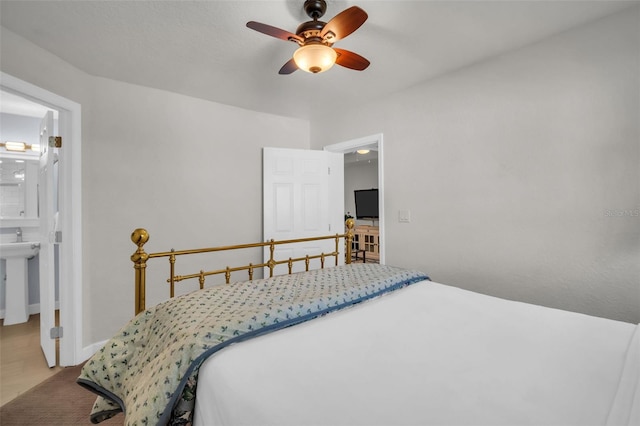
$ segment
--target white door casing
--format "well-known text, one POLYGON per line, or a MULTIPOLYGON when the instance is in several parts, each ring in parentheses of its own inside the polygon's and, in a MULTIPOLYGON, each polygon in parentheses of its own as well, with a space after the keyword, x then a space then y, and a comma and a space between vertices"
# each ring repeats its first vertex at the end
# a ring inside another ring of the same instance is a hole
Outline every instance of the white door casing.
POLYGON ((54 254, 55 234, 54 217, 55 213, 54 194, 54 148, 49 146, 49 136, 53 136, 54 121, 52 112, 48 111, 42 121, 40 127, 40 153, 38 187, 40 230, 39 271, 40 307, 40 341, 43 352, 49 367, 56 366, 56 359, 55 340, 51 339, 50 330, 55 327, 55 263, 54 254))
MULTIPOLYGON (((273 148, 263 148, 263 232, 264 240, 284 240, 338 234, 344 233, 343 218, 344 202, 343 189, 343 155, 321 151, 273 148)), ((335 240, 325 240, 287 246, 277 246, 274 254, 276 259, 300 258, 306 254, 316 254, 333 252, 335 248, 335 240)), ((275 275, 287 273, 287 265, 280 265, 274 271, 275 275)), ((294 271, 301 271, 305 269, 305 262, 299 262, 294 265, 294 271)), ((310 265, 310 269, 320 268, 320 260, 313 260, 310 265)), ((344 248, 341 243, 339 261, 344 262, 344 248)), ((270 252, 268 246, 264 252, 265 262, 269 259, 270 252)), ((269 270, 265 267, 265 278, 269 270)))

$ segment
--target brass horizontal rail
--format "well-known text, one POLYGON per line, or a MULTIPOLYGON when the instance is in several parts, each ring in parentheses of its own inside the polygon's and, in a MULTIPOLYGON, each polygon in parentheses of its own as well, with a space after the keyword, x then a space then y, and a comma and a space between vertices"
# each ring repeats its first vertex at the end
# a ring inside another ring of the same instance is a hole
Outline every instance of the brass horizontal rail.
POLYGON ((341 238, 346 238, 346 233, 344 234, 339 234, 317 237, 313 237, 285 240, 271 240, 264 242, 215 247, 195 249, 179 250, 178 251, 174 250, 163 252, 151 253, 147 254, 149 258, 167 257, 173 255, 177 256, 182 255, 205 253, 234 250, 241 249, 265 247, 273 245, 278 245, 300 243, 320 240, 335 239, 336 237, 341 238))

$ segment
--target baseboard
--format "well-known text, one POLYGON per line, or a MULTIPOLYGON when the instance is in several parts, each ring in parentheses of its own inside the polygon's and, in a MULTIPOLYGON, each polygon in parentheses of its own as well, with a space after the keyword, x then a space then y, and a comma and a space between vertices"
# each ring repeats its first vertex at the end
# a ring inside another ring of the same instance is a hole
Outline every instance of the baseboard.
POLYGON ((106 344, 108 340, 104 340, 104 341, 94 343, 82 349, 81 359, 79 363, 83 363, 87 360, 97 352, 106 344))

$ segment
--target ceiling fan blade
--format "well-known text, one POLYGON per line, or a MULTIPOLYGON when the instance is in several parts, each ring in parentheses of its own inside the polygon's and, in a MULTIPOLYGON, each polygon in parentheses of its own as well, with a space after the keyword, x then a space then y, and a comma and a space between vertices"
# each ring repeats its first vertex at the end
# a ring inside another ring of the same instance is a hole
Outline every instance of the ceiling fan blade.
POLYGON ((279 70, 279 74, 284 75, 290 74, 298 70, 298 67, 295 62, 293 58, 292 58, 282 66, 283 67, 279 70))
POLYGON ((265 24, 253 21, 250 21, 245 25, 249 28, 267 35, 287 41, 293 41, 300 44, 304 42, 304 39, 295 34, 289 32, 285 30, 265 24))
POLYGON ((336 60, 336 64, 337 64, 350 69, 361 71, 367 68, 371 63, 365 58, 353 52, 346 50, 337 48, 333 48, 338 55, 336 60))
POLYGON ((322 30, 320 36, 327 42, 333 43, 347 36, 356 30, 367 20, 368 16, 364 10, 356 6, 352 6, 338 14, 327 23, 322 30))

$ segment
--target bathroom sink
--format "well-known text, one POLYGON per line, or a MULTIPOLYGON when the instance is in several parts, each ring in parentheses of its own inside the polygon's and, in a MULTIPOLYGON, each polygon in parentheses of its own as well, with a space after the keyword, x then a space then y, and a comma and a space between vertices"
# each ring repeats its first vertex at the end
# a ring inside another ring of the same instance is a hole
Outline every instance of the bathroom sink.
POLYGON ((4 243, 0 244, 0 258, 7 258, 22 257, 29 258, 34 256, 38 253, 40 245, 38 242, 15 242, 13 243, 4 243))
POLYGON ((12 243, 4 243, 0 244, 0 258, 6 259, 6 279, 5 298, 6 304, 4 323, 5 326, 27 322, 29 316, 28 307, 28 269, 27 264, 29 259, 38 253, 40 246, 39 242, 16 242, 12 243))

